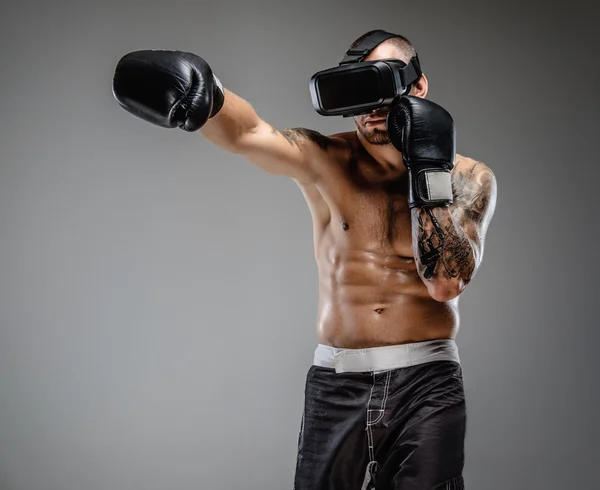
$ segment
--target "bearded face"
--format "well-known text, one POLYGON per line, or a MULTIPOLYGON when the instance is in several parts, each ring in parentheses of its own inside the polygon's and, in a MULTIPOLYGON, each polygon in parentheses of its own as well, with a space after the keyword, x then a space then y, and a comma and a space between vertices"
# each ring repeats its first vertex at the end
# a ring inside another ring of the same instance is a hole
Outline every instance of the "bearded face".
POLYGON ((379 108, 370 113, 353 117, 354 121, 359 132, 364 138, 368 142, 373 145, 387 145, 391 143, 387 131, 386 118, 390 108, 384 107, 383 108, 379 108))

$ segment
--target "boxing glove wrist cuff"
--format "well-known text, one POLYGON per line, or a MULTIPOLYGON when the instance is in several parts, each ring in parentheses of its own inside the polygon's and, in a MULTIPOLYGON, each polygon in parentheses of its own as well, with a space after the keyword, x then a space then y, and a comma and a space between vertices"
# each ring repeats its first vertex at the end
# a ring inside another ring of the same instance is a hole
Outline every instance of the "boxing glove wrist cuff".
POLYGON ((211 112, 209 118, 214 117, 222 108, 224 104, 224 91, 223 86, 220 80, 213 74, 213 80, 214 78, 213 87, 213 104, 211 112))
POLYGON ((446 206, 453 203, 453 196, 450 170, 446 168, 417 167, 409 169, 409 190, 408 203, 410 208, 425 207, 446 206))

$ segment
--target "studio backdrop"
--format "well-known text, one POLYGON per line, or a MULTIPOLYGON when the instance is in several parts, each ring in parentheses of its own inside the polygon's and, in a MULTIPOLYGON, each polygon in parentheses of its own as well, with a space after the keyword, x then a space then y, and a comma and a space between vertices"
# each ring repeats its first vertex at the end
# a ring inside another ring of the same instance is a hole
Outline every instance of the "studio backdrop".
POLYGON ((224 86, 248 100, 263 119, 278 127, 308 127, 328 134, 352 129, 352 120, 319 116, 311 105, 308 82, 312 73, 336 64, 352 40, 371 28, 403 33, 415 44, 430 85, 428 97, 447 108, 456 121, 458 152, 486 163, 498 178, 498 207, 489 230, 482 268, 461 298, 461 328, 458 341, 464 371, 468 408, 466 486, 482 490, 600 489, 597 350, 600 343, 598 323, 598 113, 600 80, 593 7, 577 2, 500 2, 306 1, 120 2, 4 2, 1 18, 0 147, 0 489, 4 490, 87 490, 292 489, 305 376, 316 344, 317 285, 310 215, 299 189, 288 179, 267 174, 239 157, 222 151, 196 134, 165 130, 140 121, 119 108, 111 92, 113 69, 122 55, 138 49, 175 49, 196 52, 209 62, 224 86))

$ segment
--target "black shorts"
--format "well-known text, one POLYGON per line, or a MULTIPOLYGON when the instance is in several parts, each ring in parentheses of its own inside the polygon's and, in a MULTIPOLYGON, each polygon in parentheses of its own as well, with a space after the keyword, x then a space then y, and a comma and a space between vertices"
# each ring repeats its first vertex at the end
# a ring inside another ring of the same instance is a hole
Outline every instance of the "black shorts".
POLYGON ((380 371, 336 372, 336 368, 313 364, 308 372, 305 391, 305 404, 299 438, 294 490, 458 490, 463 489, 464 443, 466 427, 465 400, 460 362, 444 356, 430 356, 420 360, 411 359, 405 366, 380 371))

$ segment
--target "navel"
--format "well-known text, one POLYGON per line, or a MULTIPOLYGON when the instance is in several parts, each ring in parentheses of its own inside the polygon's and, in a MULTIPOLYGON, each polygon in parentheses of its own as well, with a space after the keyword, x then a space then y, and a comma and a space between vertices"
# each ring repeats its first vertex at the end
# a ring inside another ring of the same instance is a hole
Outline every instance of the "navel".
POLYGON ((374 310, 377 314, 381 314, 386 310, 383 308, 378 308, 374 310))

